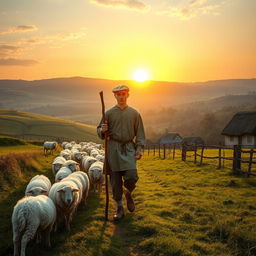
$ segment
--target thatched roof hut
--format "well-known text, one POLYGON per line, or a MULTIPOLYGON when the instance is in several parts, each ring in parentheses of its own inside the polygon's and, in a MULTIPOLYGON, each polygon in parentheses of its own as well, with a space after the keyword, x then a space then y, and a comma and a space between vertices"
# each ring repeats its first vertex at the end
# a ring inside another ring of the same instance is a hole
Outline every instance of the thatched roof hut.
POLYGON ((252 135, 256 135, 256 111, 249 111, 247 112, 239 112, 233 116, 233 117, 223 130, 221 134, 224 135, 233 136, 252 135))
POLYGON ((249 112, 239 112, 233 116, 233 117, 223 130, 221 134, 224 135, 225 145, 228 146, 240 145, 248 147, 256 147, 256 111, 251 111, 249 112))

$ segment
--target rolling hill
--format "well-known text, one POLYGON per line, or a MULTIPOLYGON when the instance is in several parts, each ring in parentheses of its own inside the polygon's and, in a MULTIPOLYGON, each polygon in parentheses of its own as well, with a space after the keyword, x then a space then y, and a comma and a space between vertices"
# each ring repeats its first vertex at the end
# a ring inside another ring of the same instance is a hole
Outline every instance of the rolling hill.
POLYGON ((59 106, 84 104, 97 106, 100 105, 99 92, 103 90, 105 95, 106 107, 112 106, 113 98, 111 89, 119 84, 126 84, 130 87, 132 95, 128 101, 136 108, 149 108, 159 106, 168 106, 187 103, 195 101, 209 100, 210 99, 230 94, 246 94, 250 91, 254 91, 256 87, 256 79, 243 79, 223 80, 194 83, 181 83, 173 82, 151 81, 140 83, 133 81, 122 81, 90 78, 75 77, 71 78, 59 78, 30 81, 16 80, 0 80, 0 101, 3 108, 13 108, 22 110, 49 105, 59 106))
POLYGON ((51 139, 57 138, 84 141, 100 141, 96 134, 96 128, 93 126, 83 124, 71 121, 68 121, 53 117, 23 112, 12 110, 0 109, 0 135, 19 136, 24 137, 30 139, 51 139))

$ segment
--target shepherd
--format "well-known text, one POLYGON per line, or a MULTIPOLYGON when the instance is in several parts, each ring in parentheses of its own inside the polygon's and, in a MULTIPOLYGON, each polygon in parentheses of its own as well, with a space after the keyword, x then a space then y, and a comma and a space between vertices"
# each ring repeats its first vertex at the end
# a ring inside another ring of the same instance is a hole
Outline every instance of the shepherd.
POLYGON ((132 193, 136 186, 138 179, 138 175, 136 161, 141 159, 143 152, 143 148, 145 144, 145 135, 142 118, 138 111, 127 105, 127 100, 129 96, 129 88, 125 85, 121 85, 114 88, 112 91, 117 102, 115 106, 106 111, 105 115, 105 119, 102 119, 97 129, 98 136, 102 139, 107 135, 107 150, 106 154, 107 170, 110 176, 113 198, 116 202, 117 208, 113 218, 115 222, 121 220, 125 215, 122 198, 124 193, 126 199, 127 209, 131 212, 135 212, 135 205, 132 197, 132 193), (123 187, 123 185, 125 188, 125 193, 123 187))

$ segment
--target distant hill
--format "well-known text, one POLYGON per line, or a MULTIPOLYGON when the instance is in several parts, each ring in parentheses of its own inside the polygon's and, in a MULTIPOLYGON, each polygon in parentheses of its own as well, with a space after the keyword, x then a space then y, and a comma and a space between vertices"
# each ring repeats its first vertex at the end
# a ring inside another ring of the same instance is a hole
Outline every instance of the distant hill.
POLYGON ((223 80, 194 83, 179 83, 173 82, 151 81, 140 83, 133 81, 122 81, 90 78, 75 77, 71 78, 60 78, 40 80, 31 81, 15 80, 0 80, 0 101, 3 108, 13 108, 22 110, 45 106, 48 104, 53 106, 83 104, 100 105, 99 92, 103 89, 107 108, 111 106, 113 101, 113 96, 111 90, 114 86, 121 84, 127 84, 131 89, 131 95, 129 102, 134 106, 138 108, 149 108, 155 106, 168 106, 187 103, 189 102, 207 100, 217 97, 233 94, 246 94, 250 91, 254 91, 256 87, 256 79, 245 79, 223 80))
POLYGON ((12 110, 0 109, 0 135, 18 135, 22 136, 24 134, 25 138, 36 139, 40 139, 44 137, 51 136, 55 137, 60 138, 62 137, 80 141, 100 141, 96 134, 96 128, 93 126, 83 124, 71 121, 68 121, 53 117, 34 114, 12 110))
POLYGON ((180 105, 174 106, 174 108, 181 109, 186 109, 191 108, 203 111, 203 112, 216 111, 226 107, 239 107, 251 105, 256 105, 256 92, 255 94, 237 95, 228 95, 220 97, 205 101, 201 101, 184 104, 180 105))
MULTIPOLYGON (((116 103, 111 91, 114 86, 121 84, 127 84, 131 90, 129 104, 141 111, 145 111, 149 109, 160 109, 163 107, 175 106, 200 101, 208 101, 214 98, 221 97, 228 95, 244 95, 254 91, 256 87, 256 79, 244 79, 222 80, 193 83, 179 83, 173 82, 151 81, 140 83, 133 81, 123 81, 77 77, 71 78, 59 78, 30 81, 16 80, 0 80, 0 108, 16 109, 28 112, 54 116, 66 119, 71 119, 75 121, 80 121, 84 123, 95 125, 99 122, 101 115, 101 110, 99 92, 104 90, 104 95, 106 110, 116 103)), ((205 102, 206 106, 209 103, 205 102)))

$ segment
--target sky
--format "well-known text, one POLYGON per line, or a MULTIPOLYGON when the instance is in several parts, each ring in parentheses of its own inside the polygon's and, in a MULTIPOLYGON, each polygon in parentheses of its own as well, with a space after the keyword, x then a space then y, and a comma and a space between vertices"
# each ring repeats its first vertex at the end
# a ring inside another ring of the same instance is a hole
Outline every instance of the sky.
POLYGON ((256 77, 256 0, 250 0, 0 0, 0 79, 18 79, 31 80, 62 77, 72 77, 76 76, 120 80, 132 79, 133 72, 140 68, 146 70, 150 80, 160 81, 189 82, 256 77))

